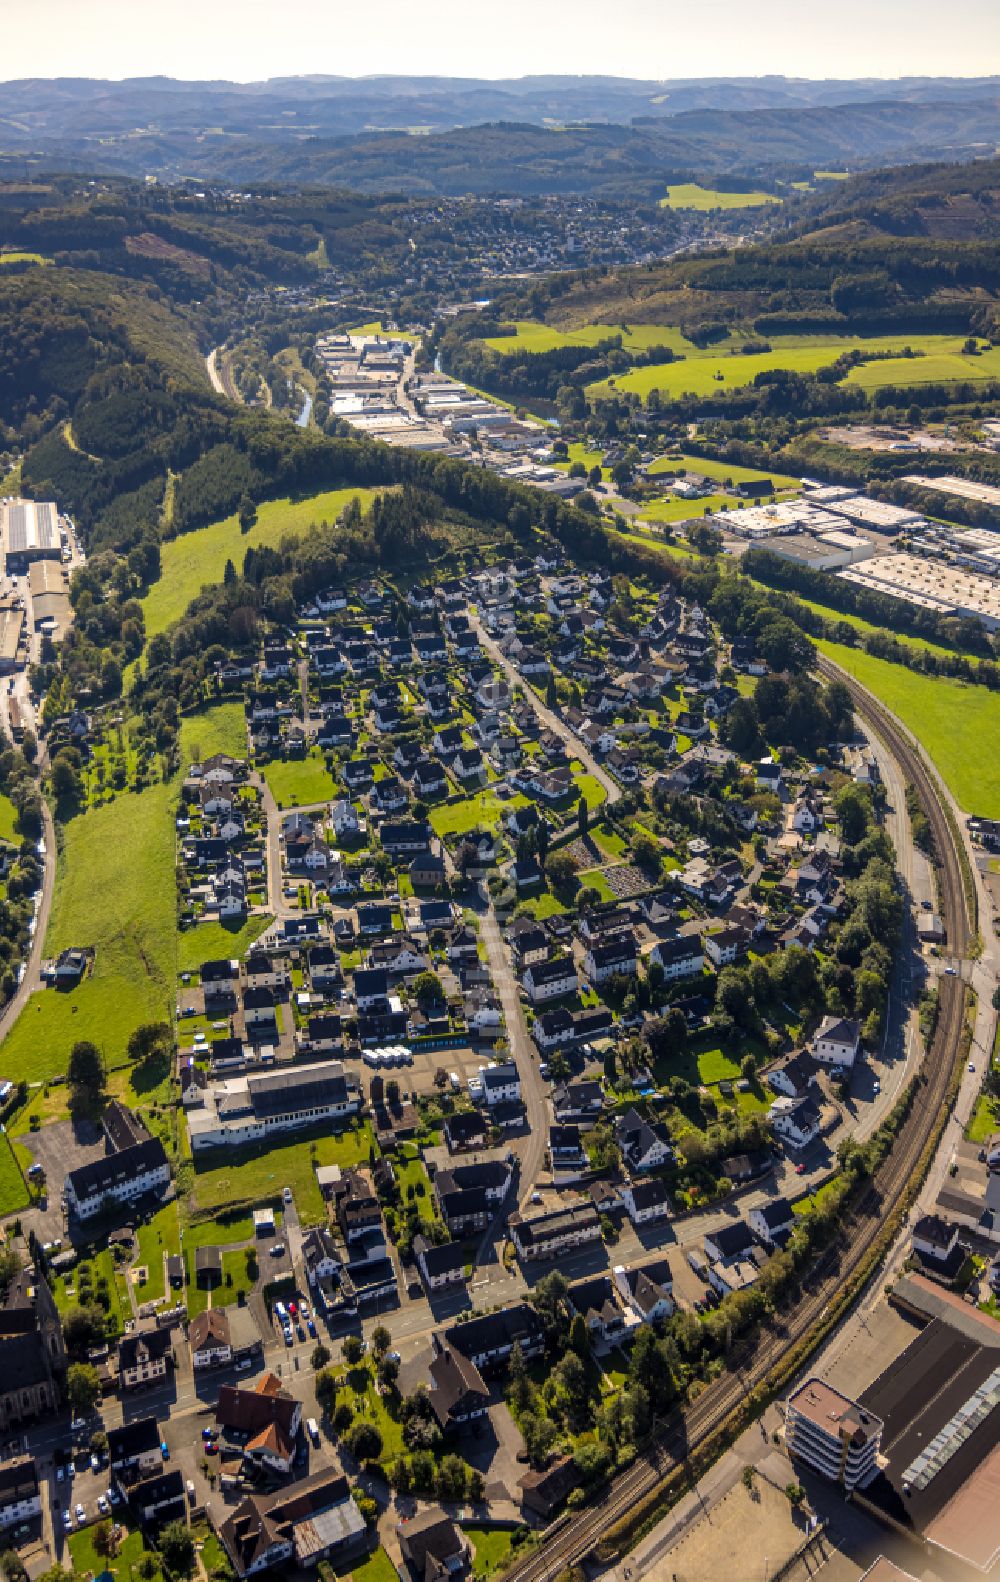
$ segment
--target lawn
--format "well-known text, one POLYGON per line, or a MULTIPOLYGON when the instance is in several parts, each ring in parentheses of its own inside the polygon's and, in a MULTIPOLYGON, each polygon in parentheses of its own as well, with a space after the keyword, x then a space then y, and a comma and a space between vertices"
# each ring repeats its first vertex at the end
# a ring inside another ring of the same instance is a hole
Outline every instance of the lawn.
POLYGON ((581 887, 596 890, 602 902, 614 902, 615 894, 604 874, 599 868, 579 872, 577 876, 581 887))
POLYGON ((601 451, 591 449, 581 442, 570 442, 567 448, 567 458, 565 462, 554 462, 556 467, 566 470, 575 463, 582 463, 589 473, 595 466, 601 466, 602 480, 607 481, 610 476, 611 469, 602 465, 603 455, 601 451))
POLYGON ((621 859, 625 857, 628 849, 627 845, 623 838, 603 825, 590 831, 591 838, 605 856, 611 859, 621 859))
MULTIPOLYGON (((216 1309, 239 1304, 241 1296, 245 1299, 253 1287, 258 1267, 256 1257, 248 1265, 247 1250, 222 1252, 222 1279, 211 1287, 212 1307, 216 1309)), ((207 1309, 210 1287, 194 1278, 194 1258, 192 1253, 187 1259, 187 1280, 185 1299, 189 1318, 207 1309)))
MULTIPOLYGON (((376 1392, 374 1368, 367 1360, 357 1367, 343 1370, 338 1384, 337 1405, 345 1401, 350 1405, 356 1418, 361 1418, 374 1424, 382 1435, 382 1453, 378 1460, 387 1465, 404 1451, 401 1422, 389 1412, 386 1398, 376 1392)), ((389 1397, 390 1402, 394 1399, 398 1408, 398 1397, 389 1397)), ((358 1570, 354 1567, 354 1577, 357 1582, 358 1570)))
POLYGON ((178 934, 178 972, 197 971, 205 961, 241 958, 273 920, 268 916, 259 915, 250 918, 239 928, 231 928, 224 923, 213 921, 200 923, 178 934))
POLYGON ((0 1217, 14 1213, 27 1206, 29 1199, 29 1194, 14 1155, 11 1143, 6 1133, 0 1137, 0 1217))
POLYGON ((336 793, 336 785, 326 766, 321 748, 313 747, 305 759, 275 760, 263 766, 262 772, 279 808, 307 806, 330 800, 336 793))
POLYGON ((770 479, 777 490, 797 490, 801 488, 801 479, 775 472, 766 467, 749 468, 724 460, 712 459, 684 454, 676 457, 666 456, 659 457, 648 467, 648 475, 655 476, 664 472, 673 472, 681 469, 718 482, 731 481, 733 485, 756 480, 765 477, 770 479))
POLYGON ((221 583, 228 559, 240 570, 247 547, 278 547, 286 535, 306 536, 311 528, 325 521, 333 523, 351 498, 358 497, 364 509, 374 496, 374 491, 354 488, 328 491, 296 501, 286 498, 260 504, 254 526, 243 535, 236 514, 163 543, 161 550, 161 576, 142 601, 147 639, 165 630, 181 617, 203 586, 221 583))
POLYGON ((702 212, 758 207, 782 203, 781 198, 762 191, 742 192, 725 192, 705 188, 696 183, 668 185, 666 197, 660 199, 660 206, 681 210, 694 210, 702 212))
POLYGON ((354 1582, 399 1582, 398 1574, 385 1549, 380 1546, 365 1561, 350 1566, 350 1573, 354 1582))
POLYGON ((673 498, 648 502, 643 505, 640 520, 644 521, 671 524, 698 518, 709 512, 718 512, 725 508, 738 509, 737 501, 731 495, 713 494, 707 496, 689 499, 673 498))
POLYGON ((178 1204, 175 1200, 158 1211, 149 1222, 139 1225, 137 1233, 138 1247, 137 1263, 146 1266, 148 1273, 147 1281, 135 1287, 138 1301, 145 1302, 162 1297, 165 1293, 163 1260, 164 1254, 171 1255, 179 1253, 180 1247, 178 1204))
POLYGON ((247 758, 247 735, 245 711, 242 702, 219 703, 186 716, 181 720, 180 735, 182 767, 186 770, 190 763, 221 753, 240 759, 247 758))
POLYGON ((505 813, 527 805, 528 799, 519 793, 502 799, 490 790, 483 790, 458 802, 439 805, 430 809, 429 820, 436 835, 440 837, 450 834, 462 835, 478 827, 495 827, 505 813))
POLYGON ((325 1221, 325 1208, 315 1177, 314 1162, 347 1168, 367 1163, 372 1143, 371 1129, 366 1125, 333 1135, 326 1131, 303 1131, 279 1147, 270 1142, 259 1148, 227 1152, 226 1157, 213 1164, 211 1152, 195 1160, 195 1208, 207 1212, 238 1205, 250 1208, 278 1201, 286 1184, 292 1189, 301 1220, 308 1225, 325 1221))
POLYGON ((946 678, 928 677, 846 646, 820 641, 817 646, 875 694, 908 726, 932 758, 961 809, 991 818, 1000 818, 1000 762, 995 753, 983 752, 984 744, 1000 740, 1000 696, 981 687, 946 678))
POLYGON ((965 1134, 968 1141, 978 1144, 983 1143, 997 1131, 1000 1120, 1000 1101, 981 1093, 965 1134))
POLYGON ((579 795, 583 797, 589 810, 602 806, 606 798, 606 790, 593 774, 585 772, 578 772, 574 770, 573 777, 575 788, 579 795))
POLYGON ((16 828, 17 810, 8 797, 0 795, 0 842, 16 843, 20 840, 16 828))
POLYGON ((69 1049, 77 1039, 94 1039, 112 1065, 122 1060, 128 1038, 140 1022, 162 1019, 170 1014, 176 978, 173 806, 176 788, 162 783, 72 818, 66 826, 58 859, 52 911, 45 942, 47 956, 72 946, 93 946, 96 952, 93 974, 71 992, 44 990, 33 995, 4 1043, 0 1066, 10 1079, 42 1080, 65 1072, 69 1049))
MULTIPOLYGON (((108 1562, 98 1556, 94 1547, 93 1537, 97 1524, 69 1535, 68 1544, 73 1572, 80 1576, 92 1573, 94 1578, 114 1574, 120 1579, 131 1579, 135 1576, 143 1556, 153 1551, 147 1551, 138 1530, 129 1532, 121 1545, 115 1558, 108 1562)), ((161 1574, 157 1569, 151 1582, 160 1582, 161 1574)))
POLYGON ((473 1576, 478 1579, 485 1579, 507 1564, 515 1529, 511 1528, 489 1528, 463 1526, 464 1533, 474 1547, 473 1576))

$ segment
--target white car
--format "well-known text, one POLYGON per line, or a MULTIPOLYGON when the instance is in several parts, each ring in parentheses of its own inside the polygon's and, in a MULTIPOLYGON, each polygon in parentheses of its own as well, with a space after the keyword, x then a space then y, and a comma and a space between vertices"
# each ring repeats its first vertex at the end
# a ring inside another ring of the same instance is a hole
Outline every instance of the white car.
POLYGON ((75 1509, 76 1517, 78 1523, 82 1523, 86 1517, 86 1512, 82 1502, 77 1502, 75 1509))
POLYGON ((71 1511, 67 1509, 63 1513, 63 1524, 65 1532, 72 1532, 73 1528, 73 1519, 71 1511))
POLYGON ((105 1494, 98 1495, 97 1504, 98 1510, 102 1515, 107 1514, 110 1508, 108 1498, 105 1494))
POLYGON ((292 1190, 289 1186, 283 1187, 283 1201, 287 1204, 293 1202, 293 1195, 292 1190))

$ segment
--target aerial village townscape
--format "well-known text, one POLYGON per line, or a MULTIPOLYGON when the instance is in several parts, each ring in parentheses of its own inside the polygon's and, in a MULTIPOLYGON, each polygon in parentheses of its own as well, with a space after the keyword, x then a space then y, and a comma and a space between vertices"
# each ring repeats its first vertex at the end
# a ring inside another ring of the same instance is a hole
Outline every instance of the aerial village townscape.
MULTIPOLYGON (((601 172, 603 124, 536 125, 411 122, 423 187, 392 187, 394 122, 350 129, 339 196, 307 141, 303 177, 214 177, 199 148, 106 135, 111 163, 59 164, 69 145, 40 113, 0 160, 0 826, 0 1568, 5 1578, 230 1582, 268 1574, 375 1582, 683 1582, 712 1577, 954 1582, 1000 1574, 1000 296, 995 257, 1000 164, 949 135, 926 164, 860 145, 841 171, 775 153, 660 155, 656 190, 612 198, 596 174, 549 192, 524 139, 563 136, 601 172), (514 161, 511 191, 456 190, 450 161, 471 127, 514 161)), ((126 84, 76 112, 103 127, 126 84)), ((229 115, 223 84, 208 84, 211 117, 229 115)))

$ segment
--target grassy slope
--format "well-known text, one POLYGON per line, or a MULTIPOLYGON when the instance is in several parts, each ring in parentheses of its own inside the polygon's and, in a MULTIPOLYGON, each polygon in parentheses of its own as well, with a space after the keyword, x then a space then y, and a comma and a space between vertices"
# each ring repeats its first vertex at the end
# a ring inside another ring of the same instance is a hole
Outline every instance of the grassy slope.
POLYGON ((621 335, 623 346, 634 351, 654 345, 665 345, 685 355, 698 355, 698 350, 676 326, 661 324, 642 324, 623 328, 622 324, 594 323, 576 329, 560 330, 538 321, 515 321, 517 332, 515 336, 488 338, 485 344, 502 353, 521 350, 538 353, 568 346, 590 346, 610 337, 621 335))
MULTIPOLYGON (((87 1037, 101 1045, 110 1063, 121 1062, 129 1035, 140 1022, 169 1016, 174 999, 177 967, 173 817, 177 786, 173 783, 153 786, 139 794, 123 794, 105 806, 70 819, 62 831, 51 917, 44 946, 48 955, 75 944, 96 947, 94 973, 70 994, 49 990, 34 994, 3 1045, 0 1065, 9 1078, 39 1081, 64 1073, 71 1044, 87 1037)), ((233 705, 224 705, 183 721, 182 748, 188 755, 195 735, 206 756, 231 737, 233 705)))
POLYGON ((181 749, 185 761, 182 766, 186 769, 188 760, 207 757, 216 752, 225 753, 243 759, 247 753, 247 737, 245 711, 242 703, 233 701, 216 705, 185 717, 181 726, 181 749))
MULTIPOLYGON (((929 379, 992 378, 997 367, 992 352, 975 357, 959 356, 960 339, 948 335, 902 335, 891 337, 771 337, 771 352, 735 356, 717 347, 671 364, 656 364, 636 369, 615 378, 615 389, 634 392, 646 397, 653 388, 672 399, 689 392, 703 397, 721 389, 730 390, 751 384, 758 373, 781 369, 810 374, 834 362, 842 352, 854 348, 871 351, 900 349, 907 344, 929 355, 910 359, 892 358, 852 370, 851 378, 862 372, 867 389, 886 384, 919 383, 929 379), (929 366, 943 361, 954 367, 952 372, 926 372, 929 366)), ((588 396, 607 392, 610 382, 603 381, 585 388, 588 396)))
POLYGON ((1000 696, 985 689, 944 678, 926 677, 843 645, 821 642, 818 646, 886 703, 923 744, 962 809, 987 817, 1000 818, 1000 764, 993 753, 983 751, 984 744, 1000 741, 1000 696))
POLYGON ((696 183, 668 185, 667 196, 660 200, 660 206, 680 210, 694 210, 704 212, 763 206, 782 203, 781 198, 761 191, 741 193, 719 191, 705 188, 696 183))
POLYGON ((69 1049, 77 1039, 93 1038, 111 1061, 121 1060, 129 1035, 140 1021, 161 1019, 170 1010, 175 972, 173 787, 160 784, 70 820, 57 864, 56 886, 45 949, 50 955, 70 946, 95 946, 94 974, 71 993, 47 991, 33 995, 6 1042, 2 1053, 5 1073, 12 1078, 42 1079, 64 1072, 69 1049))
POLYGON ((163 631, 181 617, 203 586, 222 582, 228 558, 240 569, 247 547, 278 546, 286 534, 305 535, 311 527, 323 521, 333 522, 351 498, 358 496, 364 509, 373 497, 374 491, 359 489, 330 490, 295 502, 285 498, 260 505, 255 526, 242 535, 236 515, 164 543, 162 550, 161 576, 143 600, 147 638, 163 631))
POLYGON ((658 458, 648 469, 649 475, 654 476, 660 473, 682 470, 716 481, 732 480, 733 485, 766 477, 780 490, 792 490, 801 488, 801 479, 762 468, 749 468, 727 461, 685 455, 675 457, 667 456, 658 458))

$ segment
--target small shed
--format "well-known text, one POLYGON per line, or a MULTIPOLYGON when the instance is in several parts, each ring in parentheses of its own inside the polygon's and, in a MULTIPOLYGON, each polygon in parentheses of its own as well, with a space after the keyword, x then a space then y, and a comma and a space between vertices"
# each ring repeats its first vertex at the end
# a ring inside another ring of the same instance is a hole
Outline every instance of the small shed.
POLYGON ((216 1245, 197 1247, 195 1255, 195 1265, 196 1279, 200 1281, 219 1280, 222 1274, 222 1258, 220 1250, 216 1245))

